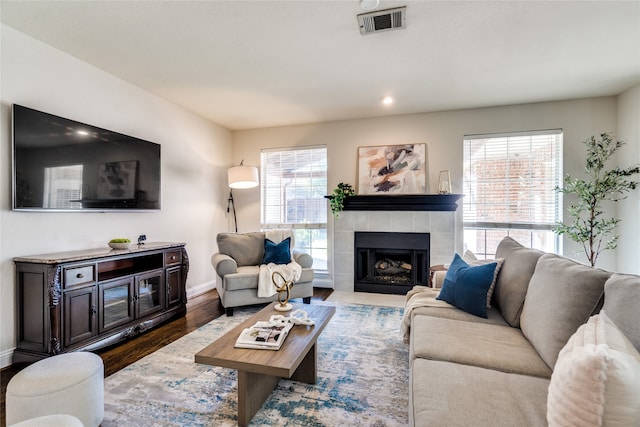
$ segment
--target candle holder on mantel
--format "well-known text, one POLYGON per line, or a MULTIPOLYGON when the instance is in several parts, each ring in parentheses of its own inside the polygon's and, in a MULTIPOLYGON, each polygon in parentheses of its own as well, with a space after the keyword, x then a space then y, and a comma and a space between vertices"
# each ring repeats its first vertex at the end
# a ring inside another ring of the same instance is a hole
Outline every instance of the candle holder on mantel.
POLYGON ((451 194, 452 190, 451 188, 451 184, 450 171, 448 170, 442 170, 439 175, 438 188, 438 194, 451 194))

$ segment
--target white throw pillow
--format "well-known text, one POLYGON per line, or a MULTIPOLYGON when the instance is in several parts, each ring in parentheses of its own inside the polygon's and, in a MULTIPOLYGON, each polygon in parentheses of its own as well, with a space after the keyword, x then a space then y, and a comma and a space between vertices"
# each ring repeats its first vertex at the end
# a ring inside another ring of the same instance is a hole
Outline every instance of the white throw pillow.
POLYGON ((633 345, 602 310, 599 314, 591 317, 586 324, 581 325, 560 352, 550 382, 547 403, 547 420, 550 427, 578 426, 583 427, 640 426, 640 355, 633 345))

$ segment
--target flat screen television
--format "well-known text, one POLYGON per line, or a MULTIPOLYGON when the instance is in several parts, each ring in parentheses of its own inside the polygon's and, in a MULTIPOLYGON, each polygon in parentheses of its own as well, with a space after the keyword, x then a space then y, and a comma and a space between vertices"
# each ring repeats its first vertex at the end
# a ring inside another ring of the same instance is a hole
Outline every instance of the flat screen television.
POLYGON ((161 150, 158 144, 14 104, 13 111, 13 210, 63 211, 144 211, 160 209, 161 183, 161 150))

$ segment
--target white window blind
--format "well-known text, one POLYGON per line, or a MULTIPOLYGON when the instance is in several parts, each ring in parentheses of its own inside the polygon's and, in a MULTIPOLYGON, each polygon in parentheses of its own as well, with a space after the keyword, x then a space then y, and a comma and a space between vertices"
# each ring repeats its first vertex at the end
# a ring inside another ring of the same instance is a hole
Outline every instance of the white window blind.
POLYGON ((261 154, 262 225, 267 226, 274 224, 326 224, 327 218, 327 203, 323 196, 327 194, 327 170, 326 147, 314 148, 275 150, 264 150, 261 154))
POLYGON ((540 131, 491 135, 473 135, 464 138, 463 214, 465 233, 465 242, 470 249, 485 253, 496 247, 502 237, 516 233, 520 236, 521 243, 549 251, 557 251, 557 241, 552 232, 555 223, 560 220, 561 197, 554 189, 562 183, 562 130, 557 130, 540 131), (491 229, 503 231, 487 233, 491 229))
POLYGON ((327 193, 327 147, 304 147, 300 148, 265 150, 261 151, 261 218, 262 228, 295 228, 295 246, 309 252, 314 259, 314 270, 327 270, 327 201, 324 197, 327 193))

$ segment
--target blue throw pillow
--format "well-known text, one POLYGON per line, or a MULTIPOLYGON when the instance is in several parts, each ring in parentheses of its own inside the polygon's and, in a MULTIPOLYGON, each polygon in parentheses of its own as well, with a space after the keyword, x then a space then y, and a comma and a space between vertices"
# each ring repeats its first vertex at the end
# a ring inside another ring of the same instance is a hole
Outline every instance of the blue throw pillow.
POLYGON ((493 281, 497 263, 492 263, 476 266, 470 266, 456 253, 454 258, 446 274, 441 291, 437 299, 445 301, 469 313, 482 317, 487 318, 487 294, 493 281))
POLYGON ((288 237, 277 244, 272 241, 268 239, 265 239, 264 248, 264 253, 263 264, 273 263, 276 264, 289 264, 291 261, 290 244, 292 238, 288 237))

